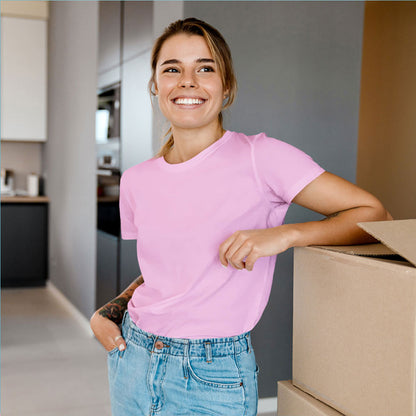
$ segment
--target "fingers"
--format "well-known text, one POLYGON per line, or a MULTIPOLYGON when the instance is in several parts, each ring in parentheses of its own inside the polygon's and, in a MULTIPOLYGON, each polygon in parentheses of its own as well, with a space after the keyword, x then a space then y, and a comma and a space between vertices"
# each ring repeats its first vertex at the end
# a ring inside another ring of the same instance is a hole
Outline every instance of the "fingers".
POLYGON ((232 235, 220 245, 219 252, 219 256, 221 264, 225 267, 229 266, 228 265, 228 261, 226 257, 226 254, 229 248, 232 244, 235 238, 235 233, 232 235))
POLYGON ((97 339, 103 346, 107 351, 110 351, 117 347, 122 352, 126 347, 126 342, 121 334, 119 326, 111 320, 100 315, 96 311, 90 321, 91 327, 97 339))
POLYGON ((245 261, 245 267, 248 271, 252 271, 255 263, 260 256, 258 255, 254 249, 253 249, 249 255, 247 257, 245 261))
POLYGON ((124 338, 123 339, 122 335, 119 335, 115 337, 114 340, 115 347, 117 347, 119 351, 121 351, 125 350, 126 346, 126 344, 124 338))
POLYGON ((237 231, 220 245, 220 261, 225 267, 229 264, 233 267, 240 270, 243 269, 252 270, 253 265, 256 259, 252 252, 253 250, 253 244, 242 231, 237 231), (247 265, 247 259, 251 259, 249 265, 247 265), (243 260, 247 257, 246 261, 243 260))
POLYGON ((246 242, 245 242, 235 250, 235 247, 232 246, 228 251, 225 256, 227 259, 229 264, 233 266, 235 268, 240 270, 246 268, 246 265, 244 259, 250 254, 251 250, 250 244, 246 242))

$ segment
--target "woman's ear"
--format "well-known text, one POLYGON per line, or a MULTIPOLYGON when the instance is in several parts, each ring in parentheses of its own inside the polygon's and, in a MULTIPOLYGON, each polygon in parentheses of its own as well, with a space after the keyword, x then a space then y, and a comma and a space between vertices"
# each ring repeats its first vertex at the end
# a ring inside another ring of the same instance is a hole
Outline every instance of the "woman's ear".
POLYGON ((159 95, 158 94, 158 90, 156 82, 154 80, 153 85, 153 91, 155 96, 159 95))

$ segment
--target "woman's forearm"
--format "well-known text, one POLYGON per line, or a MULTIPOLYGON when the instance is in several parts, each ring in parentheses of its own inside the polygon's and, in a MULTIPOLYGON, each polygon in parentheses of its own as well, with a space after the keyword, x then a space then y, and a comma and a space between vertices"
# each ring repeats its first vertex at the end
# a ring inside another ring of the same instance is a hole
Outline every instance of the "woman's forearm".
POLYGON ((377 241, 359 227, 356 223, 370 221, 374 221, 393 220, 392 216, 381 206, 368 206, 356 207, 330 215, 323 220, 294 224, 282 225, 287 228, 290 235, 290 247, 314 245, 347 245, 373 243, 377 241))
POLYGON ((127 309, 127 305, 133 294, 136 288, 145 282, 141 274, 134 282, 130 285, 118 296, 106 304, 97 311, 99 315, 109 319, 117 324, 121 324, 125 310, 127 309))

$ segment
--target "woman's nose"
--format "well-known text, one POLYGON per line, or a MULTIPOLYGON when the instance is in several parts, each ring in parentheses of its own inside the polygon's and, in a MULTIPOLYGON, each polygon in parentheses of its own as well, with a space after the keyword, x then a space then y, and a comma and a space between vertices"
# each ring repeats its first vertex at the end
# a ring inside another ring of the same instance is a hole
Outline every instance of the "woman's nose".
POLYGON ((180 86, 184 88, 188 87, 192 88, 195 88, 197 85, 197 83, 193 75, 189 73, 184 73, 180 80, 180 86))

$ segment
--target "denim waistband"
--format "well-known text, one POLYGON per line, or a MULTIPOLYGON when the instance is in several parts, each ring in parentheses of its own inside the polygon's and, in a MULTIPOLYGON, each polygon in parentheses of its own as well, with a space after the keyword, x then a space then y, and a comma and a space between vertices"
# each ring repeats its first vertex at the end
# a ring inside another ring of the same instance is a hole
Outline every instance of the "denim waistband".
POLYGON ((252 348, 250 331, 237 336, 222 338, 188 339, 182 338, 173 338, 161 336, 146 332, 138 327, 131 319, 126 309, 123 319, 122 325, 124 338, 132 342, 145 348, 154 353, 168 354, 172 355, 183 356, 206 357, 208 353, 212 357, 217 357, 238 354, 245 351, 250 351, 252 348))

